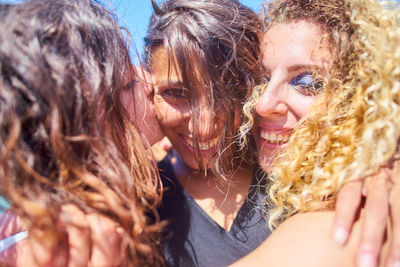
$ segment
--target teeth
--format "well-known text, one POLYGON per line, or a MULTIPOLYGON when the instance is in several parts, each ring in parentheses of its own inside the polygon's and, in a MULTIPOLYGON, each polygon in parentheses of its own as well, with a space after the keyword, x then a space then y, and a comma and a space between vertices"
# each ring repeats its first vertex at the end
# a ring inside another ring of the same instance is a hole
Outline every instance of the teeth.
POLYGON ((266 131, 261 130, 260 134, 262 138, 271 143, 277 144, 289 142, 288 141, 290 137, 290 134, 285 134, 269 133, 266 131))
MULTIPOLYGON (((207 142, 200 142, 198 143, 200 151, 201 150, 207 150, 215 146, 219 141, 219 137, 215 137, 217 138, 212 139, 207 142)), ((185 137, 185 141, 192 147, 194 147, 194 144, 192 139, 186 139, 185 137)))

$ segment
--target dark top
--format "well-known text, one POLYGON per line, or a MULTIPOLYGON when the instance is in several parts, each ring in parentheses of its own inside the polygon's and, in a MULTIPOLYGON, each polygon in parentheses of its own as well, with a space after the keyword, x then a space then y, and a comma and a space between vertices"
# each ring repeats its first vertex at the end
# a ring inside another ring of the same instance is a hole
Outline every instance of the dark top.
POLYGON ((256 184, 263 184, 255 177, 249 191, 247 198, 244 202, 237 215, 229 232, 218 225, 212 218, 208 216, 189 194, 184 190, 177 180, 172 168, 170 161, 172 156, 170 152, 159 164, 160 173, 163 181, 164 190, 163 203, 159 210, 160 219, 169 221, 167 229, 163 238, 164 254, 168 266, 180 266, 184 267, 197 266, 216 267, 229 265, 246 255, 253 250, 265 240, 270 233, 266 224, 267 219, 261 207, 265 197, 264 188, 256 184))

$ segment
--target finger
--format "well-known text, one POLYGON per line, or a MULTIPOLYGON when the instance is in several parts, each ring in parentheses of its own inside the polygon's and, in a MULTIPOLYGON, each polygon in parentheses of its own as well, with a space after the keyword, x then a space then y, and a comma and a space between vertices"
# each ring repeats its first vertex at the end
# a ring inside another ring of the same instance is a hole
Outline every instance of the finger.
POLYGON ((360 209, 362 181, 354 181, 343 185, 339 192, 337 197, 336 204, 334 219, 333 230, 333 237, 335 242, 339 245, 344 245, 347 241, 357 214, 360 209))
POLYGON ((390 199, 390 207, 392 227, 392 233, 389 246, 387 266, 389 267, 400 266, 400 184, 396 183, 391 192, 390 199))
POLYGON ((168 153, 168 152, 172 147, 172 145, 167 137, 164 137, 162 140, 152 145, 152 149, 153 155, 156 161, 161 161, 168 153))
POLYGON ((21 219, 17 216, 13 214, 10 210, 6 210, 0 217, 0 234, 2 238, 11 236, 15 237, 18 241, 0 254, 1 267, 4 264, 11 266, 65 266, 67 260, 66 247, 58 241, 64 238, 61 233, 50 230, 44 231, 37 228, 29 230, 28 238, 21 239, 21 237, 25 232, 20 232, 26 229, 21 219), (18 233, 18 237, 13 234, 18 233))
MULTIPOLYGON (((15 255, 14 262, 8 266, 32 266, 30 267, 39 266, 45 266, 47 265, 38 265, 37 261, 36 261, 32 252, 30 243, 29 243, 28 239, 26 239, 21 242, 19 242, 15 245, 13 247, 15 255)), ((49 264, 46 266, 52 266, 49 264)))
POLYGON ((123 237, 122 238, 123 234, 119 231, 116 223, 110 219, 104 216, 97 214, 92 214, 87 217, 89 222, 91 231, 92 249, 91 262, 92 266, 116 266, 120 265, 123 260, 124 255, 121 250, 123 237))
POLYGON ((11 240, 12 242, 16 241, 18 242, 14 243, 9 247, 4 250, 0 253, 0 266, 36 266, 37 264, 34 258, 30 248, 28 240, 20 236, 26 236, 28 232, 21 232, 6 239, 7 240, 11 240))
POLYGON ((78 208, 72 205, 65 205, 62 207, 61 220, 64 225, 68 234, 68 248, 69 250, 68 267, 80 267, 87 266, 89 262, 91 250, 90 245, 90 233, 89 224, 86 219, 86 215, 78 208))
POLYGON ((164 137, 160 142, 162 147, 165 151, 169 151, 168 150, 172 149, 172 144, 168 138, 166 137, 164 137))
POLYGON ((367 197, 365 207, 365 212, 362 224, 360 245, 359 246, 357 256, 357 260, 358 266, 377 266, 380 253, 383 244, 389 212, 389 196, 390 182, 385 171, 381 170, 376 176, 366 179, 367 197))
POLYGON ((36 263, 40 266, 46 267, 57 266, 61 267, 66 266, 68 262, 67 237, 64 233, 47 229, 42 230, 37 228, 35 229, 31 229, 29 233, 29 238, 28 238, 30 250, 31 250, 36 263))
POLYGON ((16 233, 26 230, 22 223, 21 219, 19 217, 12 213, 10 209, 6 209, 1 215, 0 213, 0 239, 3 239, 8 237, 16 233))
POLYGON ((26 241, 20 241, 16 243, 14 236, 15 234, 26 230, 21 221, 19 217, 12 213, 10 209, 6 209, 0 216, 0 237, 1 243, 0 250, 1 248, 0 257, 0 265, 4 264, 5 265, 7 264, 12 266, 17 265, 16 260, 18 260, 19 253, 17 252, 22 252, 22 254, 27 255, 27 253, 23 251, 28 242, 26 241))

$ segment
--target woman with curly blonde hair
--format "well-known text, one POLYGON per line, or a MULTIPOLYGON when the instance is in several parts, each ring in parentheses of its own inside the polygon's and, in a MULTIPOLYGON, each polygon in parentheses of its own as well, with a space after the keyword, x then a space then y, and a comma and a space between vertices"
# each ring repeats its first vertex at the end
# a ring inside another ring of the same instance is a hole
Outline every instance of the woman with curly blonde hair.
MULTIPOLYGON (((142 104, 145 97, 137 77, 140 71, 132 66, 125 38, 121 32, 113 14, 95 1, 85 0, 32 0, 9 6, 4 10, 0 30, 0 191, 11 204, 10 211, 18 216, 18 220, 9 220, 10 213, 2 214, 1 235, 12 235, 19 231, 18 224, 29 231, 29 237, 17 245, 14 251, 6 250, 1 253, 1 262, 16 266, 44 265, 49 266, 100 266, 157 266, 162 264, 155 237, 159 230, 158 226, 149 224, 148 215, 154 211, 160 199, 159 178, 154 160, 149 155, 148 144, 142 137, 138 129, 146 132, 151 125, 140 125, 132 120, 132 112, 145 113, 142 104), (124 105, 134 96, 143 96, 133 109, 125 110, 124 105), (111 223, 111 231, 121 233, 118 239, 110 238, 107 229, 111 223)), ((157 130, 155 125, 151 130, 153 136, 157 130)))
MULTIPOLYGON (((271 227, 277 227, 276 231, 252 254, 240 262, 244 265, 259 266, 267 264, 271 266, 354 266, 354 254, 359 253, 356 263, 360 266, 398 266, 400 262, 400 247, 396 239, 399 235, 397 228, 389 226, 385 236, 376 242, 387 244, 379 261, 370 248, 362 247, 357 250, 357 246, 360 241, 360 228, 370 220, 368 212, 361 211, 347 245, 343 247, 336 246, 328 237, 333 220, 333 210, 340 189, 345 185, 360 181, 373 174, 381 177, 373 183, 366 184, 365 193, 389 201, 393 224, 398 224, 400 218, 398 182, 392 189, 392 181, 387 181, 398 173, 397 155, 400 132, 400 69, 400 36, 399 13, 394 3, 385 5, 373 0, 334 1, 318 0, 278 0, 269 5, 264 45, 263 63, 266 71, 266 84, 256 87, 245 108, 249 121, 241 128, 245 132, 254 124, 254 134, 259 152, 259 162, 263 169, 272 173, 269 192, 271 209, 269 222, 271 227), (288 243, 294 248, 288 256, 288 243), (257 113, 256 118, 251 117, 252 108, 257 113)), ((389 204, 381 212, 389 214, 389 204)), ((358 196, 354 195, 354 202, 358 203, 358 196)), ((378 220, 382 225, 388 222, 378 220)))

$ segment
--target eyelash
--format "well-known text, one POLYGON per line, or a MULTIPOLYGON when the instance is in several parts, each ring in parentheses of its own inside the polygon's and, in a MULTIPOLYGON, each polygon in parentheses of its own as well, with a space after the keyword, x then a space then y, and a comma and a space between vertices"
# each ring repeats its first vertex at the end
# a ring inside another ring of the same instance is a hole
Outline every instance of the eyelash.
POLYGON ((270 82, 270 78, 268 77, 264 77, 262 81, 264 85, 265 84, 266 84, 270 82))
POLYGON ((320 90, 323 84, 319 81, 315 81, 311 73, 304 73, 295 77, 290 83, 291 87, 292 86, 301 93, 305 94, 306 95, 316 95, 320 90))
MULTIPOLYGON (((314 79, 311 73, 302 73, 294 78, 290 83, 291 86, 301 93, 307 95, 316 95, 321 90, 322 86, 322 82, 320 81, 314 81, 314 79), (309 79, 305 81, 301 80, 305 78, 309 79)), ((263 80, 264 85, 265 84, 270 82, 270 78, 266 76, 263 80)))
POLYGON ((176 99, 187 98, 188 96, 188 90, 183 88, 167 88, 162 91, 162 95, 167 97, 176 99))

